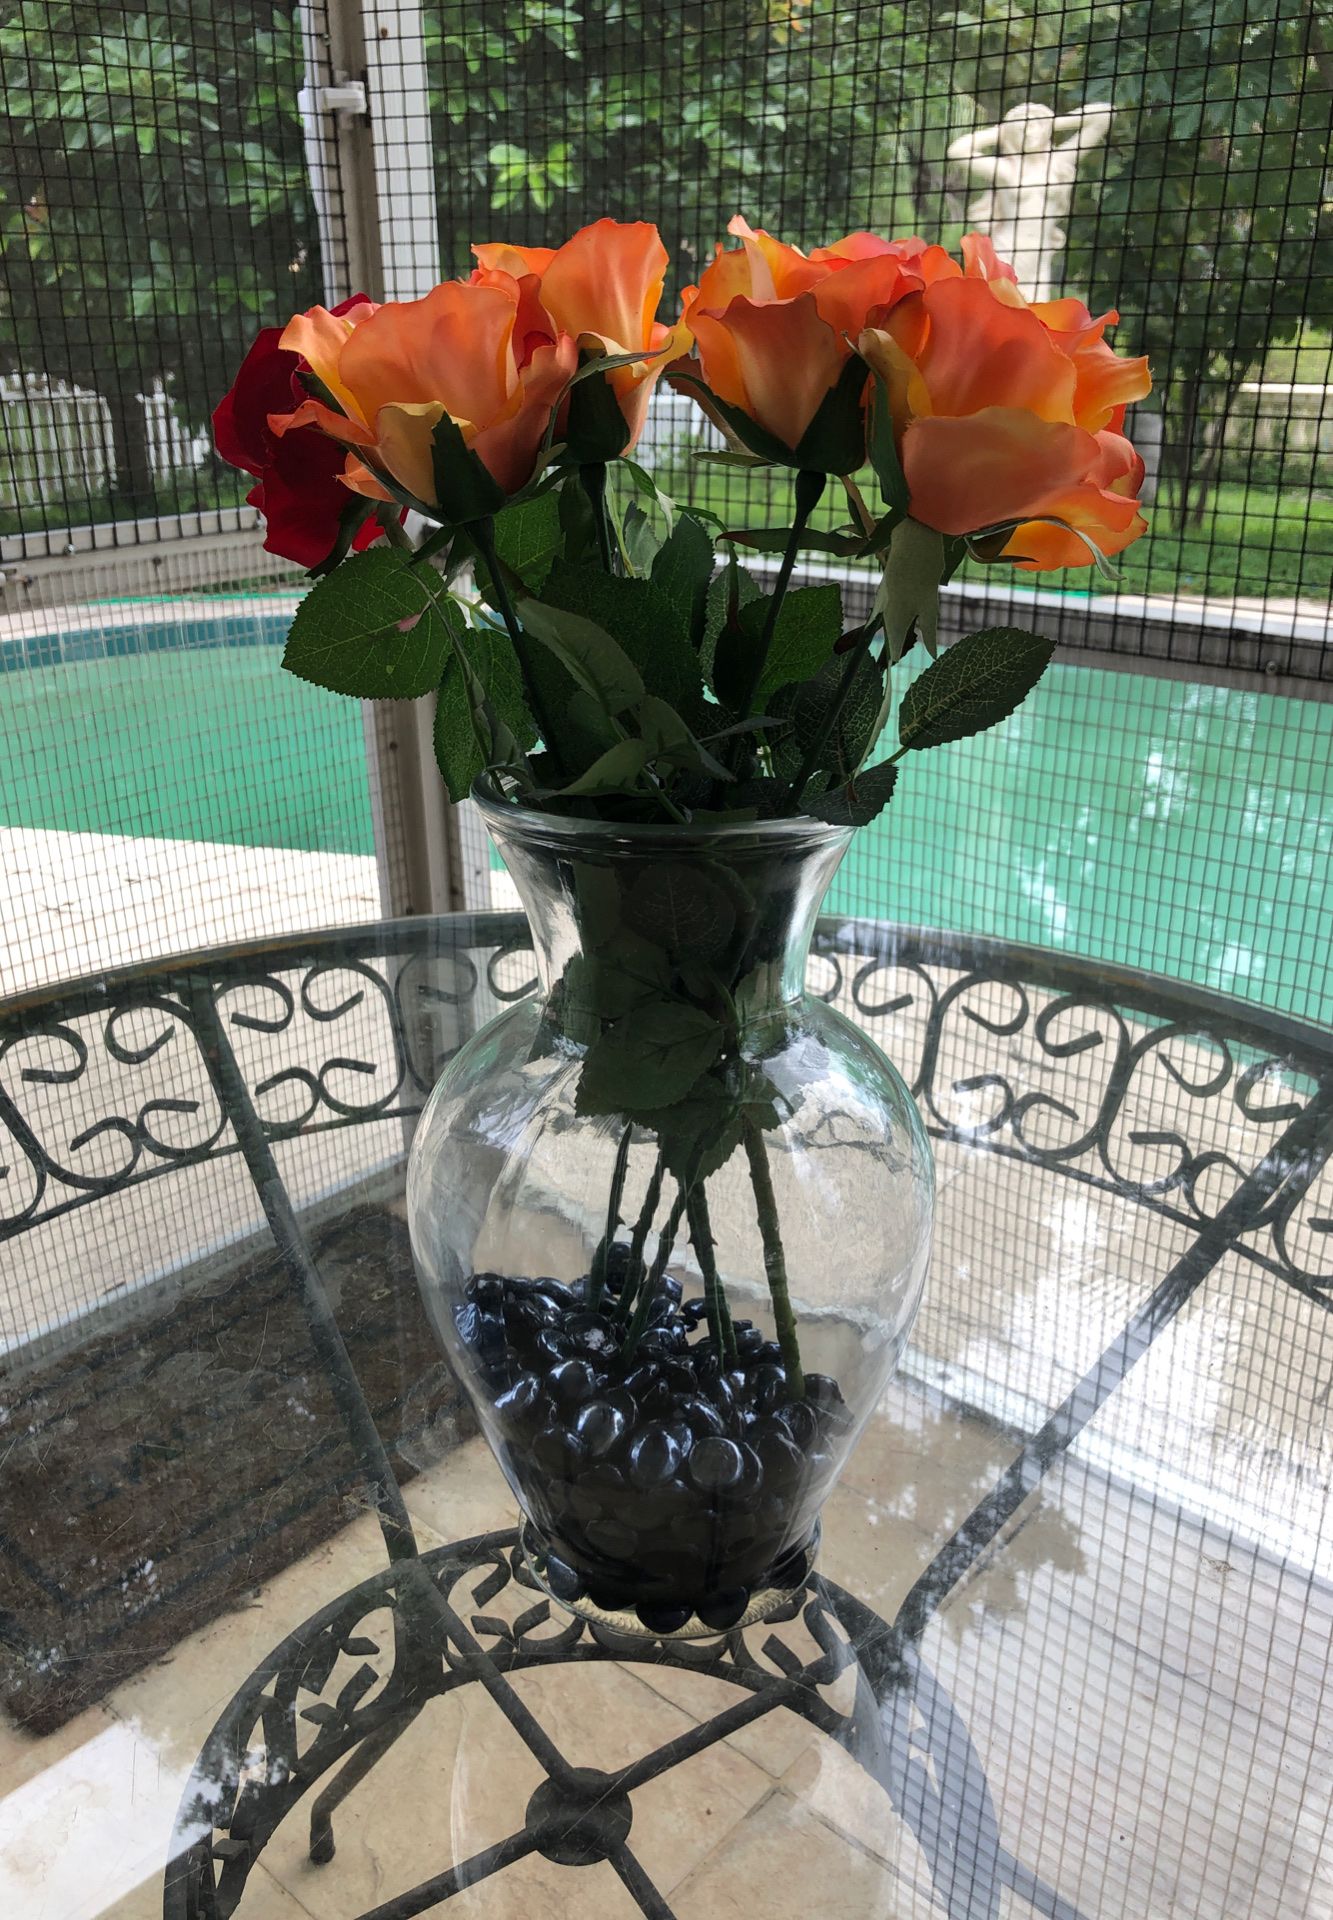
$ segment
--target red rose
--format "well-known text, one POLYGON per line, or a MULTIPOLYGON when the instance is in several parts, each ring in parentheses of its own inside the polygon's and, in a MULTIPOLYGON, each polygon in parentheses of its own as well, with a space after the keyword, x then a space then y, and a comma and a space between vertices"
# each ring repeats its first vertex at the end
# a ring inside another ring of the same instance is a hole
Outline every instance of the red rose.
MULTIPOLYGON (((353 497, 342 481, 347 451, 314 427, 275 436, 268 427, 269 414, 286 412, 308 397, 295 376, 306 365, 299 354, 279 347, 282 328, 267 328, 260 333, 244 359, 232 387, 213 413, 215 448, 226 462, 257 477, 246 500, 266 518, 265 549, 311 569, 326 560, 336 541, 341 518, 353 497)), ((360 550, 379 537, 380 529, 371 520, 358 533, 353 545, 360 550)), ((375 307, 361 294, 332 310, 339 315, 359 306, 375 307)))

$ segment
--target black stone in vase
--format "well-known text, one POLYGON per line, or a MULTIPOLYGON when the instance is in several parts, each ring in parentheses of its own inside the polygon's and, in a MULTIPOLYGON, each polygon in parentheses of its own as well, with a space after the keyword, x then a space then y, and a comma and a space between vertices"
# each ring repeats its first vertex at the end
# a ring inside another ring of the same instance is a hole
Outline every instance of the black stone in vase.
POLYGON ((755 1591, 792 1584, 808 1567, 808 1542, 852 1419, 835 1380, 807 1373, 803 1399, 790 1397, 780 1349, 747 1321, 735 1322, 737 1359, 726 1367, 713 1348, 702 1300, 682 1301, 679 1282, 664 1278, 634 1340, 621 1301, 628 1279, 627 1248, 611 1248, 600 1303, 589 1305, 589 1279, 572 1288, 550 1279, 474 1274, 454 1318, 458 1335, 487 1392, 502 1455, 545 1539, 541 1572, 550 1591, 566 1603, 587 1599, 608 1612, 635 1612, 642 1628, 657 1635, 679 1631, 696 1615, 704 1629, 723 1632, 744 1617, 755 1591))

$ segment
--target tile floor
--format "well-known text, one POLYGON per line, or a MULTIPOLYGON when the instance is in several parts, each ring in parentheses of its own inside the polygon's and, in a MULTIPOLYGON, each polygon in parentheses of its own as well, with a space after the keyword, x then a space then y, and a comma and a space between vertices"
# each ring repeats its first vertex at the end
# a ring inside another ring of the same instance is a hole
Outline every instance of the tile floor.
MULTIPOLYGON (((1321 1585, 1072 1463, 1052 1475, 926 1631, 922 1654, 953 1700, 987 1779, 1004 1844, 1094 1920, 1333 1920, 1333 1848, 1327 1794, 1333 1756, 1333 1595, 1321 1585)), ((378 1531, 366 1516, 273 1581, 248 1605, 164 1652, 163 1659, 46 1741, 0 1727, 0 1914, 7 1920, 157 1920, 171 1824, 193 1761, 222 1707, 263 1654, 324 1602, 383 1565, 378 1531)), ((833 1911, 852 1920, 923 1920, 939 1914, 924 1853, 858 1763, 793 1715, 779 1710, 634 1794, 633 1850, 680 1920, 796 1920, 833 1911)), ((350 1920, 517 1829, 541 1770, 501 1713, 478 1689, 435 1700, 341 1811, 334 1863, 311 1866, 298 1813, 273 1837, 237 1911, 241 1920, 350 1920)), ((956 1416, 900 1382, 867 1433, 828 1509, 824 1569, 888 1619, 935 1551, 941 1514, 957 1515, 1013 1458, 1014 1441, 987 1422, 956 1416)), ((723 1680, 646 1664, 529 1669, 514 1685, 574 1764, 614 1767, 657 1747, 741 1697, 723 1680)), ((609 1920, 639 1911, 609 1866, 572 1870, 530 1856, 437 1909, 468 1920, 609 1920)), ((409 1485, 407 1499, 424 1547, 507 1523, 510 1498, 481 1442, 470 1442, 409 1485)), ((1000 1912, 1011 1920, 1034 1910, 1006 1891, 1000 1912)), ((845 1673, 829 1697, 845 1711, 854 1681, 845 1673)), ((488 1610, 530 1605, 531 1596, 509 1591, 488 1610)), ((814 1646, 797 1622, 781 1631, 798 1648, 814 1646)), ((936 1758, 918 1757, 938 1785, 936 1758)))

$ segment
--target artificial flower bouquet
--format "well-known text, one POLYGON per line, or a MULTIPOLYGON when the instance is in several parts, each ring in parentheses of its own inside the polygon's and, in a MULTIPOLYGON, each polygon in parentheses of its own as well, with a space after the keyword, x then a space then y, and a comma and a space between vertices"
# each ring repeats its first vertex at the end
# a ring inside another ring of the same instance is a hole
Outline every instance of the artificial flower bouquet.
POLYGON ((903 762, 1005 719, 1045 670, 1051 643, 1008 627, 970 635, 935 656, 939 590, 966 557, 1026 571, 1105 564, 1141 534, 1141 464, 1122 431, 1126 407, 1148 392, 1146 362, 1116 355, 1080 300, 1029 302, 984 237, 964 239, 961 264, 940 246, 857 233, 806 254, 738 221, 670 323, 659 318, 668 256, 654 227, 602 219, 556 248, 478 245, 476 271, 413 302, 316 308, 260 335, 214 419, 219 453, 254 475, 269 546, 314 575, 293 621, 284 665, 319 686, 363 698, 433 696, 437 760, 455 801, 474 790, 528 905, 543 992, 468 1044, 447 1070, 418 1129, 408 1190, 414 1243, 428 1304, 525 1511, 533 1573, 561 1600, 648 1633, 717 1631, 762 1614, 807 1569, 820 1505, 902 1345, 920 1294, 930 1230, 930 1152, 901 1079, 864 1037, 802 991, 817 904, 852 833, 889 803, 903 762), (787 471, 792 511, 782 527, 736 528, 669 498, 632 455, 660 380, 695 399, 727 443, 701 459, 787 471), (878 570, 870 616, 846 622, 837 585, 800 581, 803 552, 878 570))

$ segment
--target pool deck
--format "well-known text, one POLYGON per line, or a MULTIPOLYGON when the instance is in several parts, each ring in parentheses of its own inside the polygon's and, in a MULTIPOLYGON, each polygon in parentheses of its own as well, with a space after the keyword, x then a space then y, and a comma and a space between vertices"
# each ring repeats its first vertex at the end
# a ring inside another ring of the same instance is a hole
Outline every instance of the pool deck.
POLYGON ((165 955, 318 927, 359 923, 382 915, 380 883, 376 857, 167 839, 0 827, 0 998, 89 973, 165 955))

